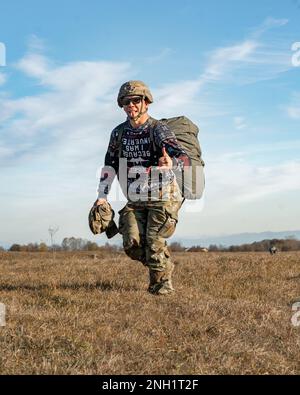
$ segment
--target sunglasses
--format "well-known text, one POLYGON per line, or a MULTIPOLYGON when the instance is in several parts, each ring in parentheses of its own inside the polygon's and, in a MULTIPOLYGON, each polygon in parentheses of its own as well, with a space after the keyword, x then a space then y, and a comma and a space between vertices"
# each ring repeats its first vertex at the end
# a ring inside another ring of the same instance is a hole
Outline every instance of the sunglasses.
POLYGON ((135 104, 139 104, 142 100, 142 97, 138 96, 136 97, 128 97, 123 99, 122 101, 122 105, 125 106, 129 105, 131 103, 135 104))

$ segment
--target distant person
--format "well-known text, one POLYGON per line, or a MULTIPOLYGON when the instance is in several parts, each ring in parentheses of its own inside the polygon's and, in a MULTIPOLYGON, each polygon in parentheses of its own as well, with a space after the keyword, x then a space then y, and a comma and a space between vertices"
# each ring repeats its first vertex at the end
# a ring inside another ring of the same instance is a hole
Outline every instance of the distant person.
POLYGON ((184 199, 176 181, 176 172, 191 164, 190 158, 178 142, 174 133, 164 122, 154 120, 148 113, 149 106, 153 101, 152 93, 143 81, 130 81, 123 84, 120 88, 117 101, 119 106, 123 109, 127 117, 126 121, 119 125, 112 131, 105 159, 105 165, 102 170, 98 191, 98 198, 93 205, 100 206, 106 203, 108 194, 116 174, 128 202, 123 209, 119 211, 119 230, 123 237, 123 245, 125 252, 131 259, 141 261, 149 270, 149 284, 148 291, 153 294, 164 295, 173 292, 172 277, 174 266, 167 246, 166 239, 173 235, 178 219, 178 212, 184 199), (126 173, 126 179, 122 178, 122 171, 126 173), (156 177, 158 171, 162 177, 156 177))

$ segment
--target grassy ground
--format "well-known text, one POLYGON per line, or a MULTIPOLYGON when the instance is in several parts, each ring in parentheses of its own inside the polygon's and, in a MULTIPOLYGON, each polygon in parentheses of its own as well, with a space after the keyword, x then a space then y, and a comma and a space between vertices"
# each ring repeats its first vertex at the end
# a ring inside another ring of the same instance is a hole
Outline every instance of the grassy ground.
POLYGON ((146 291, 148 280, 147 271, 141 264, 131 261, 122 254, 93 257, 88 253, 57 253, 55 261, 50 253, 0 253, 0 301, 6 305, 6 327, 0 327, 0 373, 5 374, 299 374, 300 327, 291 325, 293 299, 300 295, 300 253, 280 253, 272 257, 266 253, 181 253, 174 256, 177 262, 174 283, 177 291, 174 295, 162 297, 149 295, 146 291))

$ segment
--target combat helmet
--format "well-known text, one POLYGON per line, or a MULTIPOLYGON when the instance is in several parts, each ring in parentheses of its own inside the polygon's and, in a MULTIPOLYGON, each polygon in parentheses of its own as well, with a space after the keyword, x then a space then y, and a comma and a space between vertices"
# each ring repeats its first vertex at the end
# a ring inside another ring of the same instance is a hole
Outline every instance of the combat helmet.
POLYGON ((153 103, 153 98, 149 88, 148 87, 143 81, 136 80, 132 80, 123 84, 120 89, 119 92, 117 101, 120 108, 121 107, 122 109, 122 99, 126 96, 141 96, 145 97, 148 101, 149 103, 153 103))
POLYGON ((101 205, 97 206, 94 205, 91 209, 89 213, 88 219, 89 225, 91 231, 94 235, 99 234, 105 232, 108 238, 114 237, 119 231, 117 226, 114 221, 114 216, 115 214, 110 205, 107 201, 101 205))

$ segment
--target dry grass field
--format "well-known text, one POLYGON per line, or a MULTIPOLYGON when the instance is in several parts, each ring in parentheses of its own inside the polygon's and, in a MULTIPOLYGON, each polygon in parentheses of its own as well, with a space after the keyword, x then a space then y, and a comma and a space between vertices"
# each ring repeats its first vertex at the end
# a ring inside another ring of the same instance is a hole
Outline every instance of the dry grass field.
POLYGON ((92 257, 90 253, 57 253, 54 260, 50 253, 10 253, 0 252, 0 301, 6 305, 6 326, 0 328, 0 374, 300 374, 300 328, 291 325, 293 299, 300 295, 300 253, 280 253, 272 257, 266 253, 180 253, 173 255, 177 262, 174 282, 177 292, 169 296, 152 296, 146 292, 148 277, 146 269, 139 263, 131 261, 123 254, 92 257))

